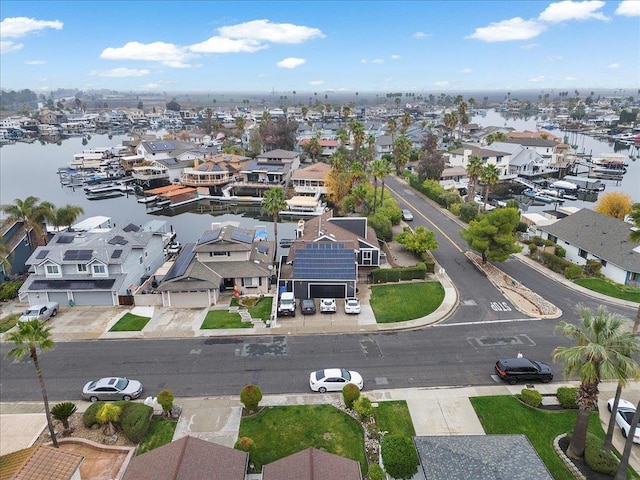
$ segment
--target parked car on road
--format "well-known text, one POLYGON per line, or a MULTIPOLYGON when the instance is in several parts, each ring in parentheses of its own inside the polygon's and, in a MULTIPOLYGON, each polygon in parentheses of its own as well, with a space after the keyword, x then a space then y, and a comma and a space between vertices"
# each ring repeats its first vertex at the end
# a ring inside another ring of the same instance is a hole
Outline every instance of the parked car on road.
MULTIPOLYGON (((632 421, 636 411, 635 405, 628 401, 620 398, 616 414, 616 422, 621 429, 624 438, 627 438, 631 429, 632 421)), ((640 444, 640 422, 636 427, 636 428, 633 440, 634 443, 640 444)), ((607 402, 608 411, 611 412, 613 408, 615 398, 611 398, 607 402)))
POLYGON ((303 315, 315 314, 316 312, 316 307, 314 299, 310 298, 305 298, 300 301, 301 311, 303 315))
POLYGON ((520 381, 526 381, 537 380, 546 383, 550 382, 553 378, 553 373, 550 367, 546 364, 528 359, 523 357, 515 358, 501 359, 497 361, 494 367, 497 374, 508 383, 512 385, 520 381))
POLYGON ((413 219, 413 215, 411 211, 407 209, 403 209, 402 212, 402 220, 407 221, 412 221, 413 219))
POLYGON ((140 397, 144 386, 138 381, 129 379, 122 377, 106 377, 98 380, 89 382, 83 387, 82 392, 83 398, 92 401, 90 402, 103 401, 125 400, 128 401, 140 397))
POLYGON ((345 313, 348 314, 359 314, 361 311, 361 307, 359 299, 354 297, 349 297, 351 298, 346 298, 344 303, 345 313))
POLYGON ((50 317, 54 317, 57 315, 59 307, 59 302, 46 302, 48 303, 30 306, 19 318, 19 321, 22 322, 30 321, 36 319, 42 322, 47 321, 50 317))
POLYGON ((337 311, 337 307, 336 300, 332 298, 322 298, 320 301, 320 312, 323 313, 334 313, 337 311))
POLYGON ((330 391, 342 391, 342 389, 346 384, 351 383, 355 384, 361 391, 363 387, 363 378, 358 372, 352 371, 342 368, 330 368, 316 371, 311 373, 309 382, 311 390, 323 393, 330 391))

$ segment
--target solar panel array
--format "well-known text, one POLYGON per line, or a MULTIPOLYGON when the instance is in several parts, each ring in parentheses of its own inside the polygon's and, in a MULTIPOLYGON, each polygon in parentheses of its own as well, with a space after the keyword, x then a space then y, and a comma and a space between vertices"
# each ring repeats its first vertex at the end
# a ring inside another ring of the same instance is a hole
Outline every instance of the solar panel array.
POLYGON ((111 245, 126 245, 128 242, 125 238, 119 235, 112 237, 107 243, 111 245))
POLYGON ((236 228, 232 233, 231 235, 231 239, 237 241, 239 241, 243 243, 252 244, 253 242, 253 234, 248 232, 247 230, 240 229, 236 228))
POLYGON ((258 244, 257 248, 258 252, 263 254, 267 254, 269 250, 268 244, 266 244, 260 243, 262 244, 258 244))
POLYGON ((184 275, 189 265, 193 259, 195 255, 193 251, 194 244, 187 244, 183 249, 176 259, 173 265, 165 277, 165 280, 176 278, 184 275))
POLYGON ((68 250, 64 252, 63 260, 67 261, 80 260, 90 260, 93 255, 93 250, 68 250))
POLYGON ((305 244, 305 248, 296 251, 293 269, 293 275, 295 279, 351 280, 355 279, 356 275, 355 254, 353 249, 345 248, 344 244, 332 242, 316 242, 305 244))
POLYGON ((221 230, 219 229, 213 229, 215 230, 211 230, 205 231, 197 242, 197 245, 201 245, 217 239, 219 237, 221 230))
POLYGON ((73 242, 74 236, 70 235, 63 235, 59 236, 56 243, 61 244, 68 244, 73 242))
POLYGON ((111 258, 114 259, 120 258, 122 254, 123 250, 121 249, 115 249, 111 255, 111 258))
POLYGON ((50 250, 42 250, 37 254, 36 259, 42 259, 46 257, 48 255, 49 251, 50 250))

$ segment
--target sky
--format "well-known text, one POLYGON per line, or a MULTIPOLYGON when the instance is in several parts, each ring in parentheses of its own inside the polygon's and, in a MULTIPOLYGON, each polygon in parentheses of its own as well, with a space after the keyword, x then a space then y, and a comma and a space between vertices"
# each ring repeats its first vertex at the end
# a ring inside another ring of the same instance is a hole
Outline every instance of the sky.
POLYGON ((425 1, 309 1, 167 1, 101 1, 97 0, 55 1, 0 1, 0 88, 44 92, 60 88, 97 89, 143 92, 366 92, 409 93, 478 90, 558 89, 571 91, 589 88, 631 89, 634 95, 640 86, 640 0, 608 1, 425 1))

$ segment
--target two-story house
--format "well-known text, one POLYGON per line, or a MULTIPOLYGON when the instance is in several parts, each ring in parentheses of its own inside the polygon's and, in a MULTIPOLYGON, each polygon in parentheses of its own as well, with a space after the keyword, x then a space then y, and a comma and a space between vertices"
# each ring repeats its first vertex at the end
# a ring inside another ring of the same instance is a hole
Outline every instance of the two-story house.
POLYGON ((197 160, 194 161, 194 166, 185 168, 180 177, 180 182, 182 185, 199 188, 204 187, 209 188, 209 195, 221 195, 223 187, 231 182, 235 182, 239 178, 239 173, 252 160, 248 157, 232 154, 222 153, 209 157, 201 163, 197 160))
POLYGON ((269 292, 271 278, 274 245, 253 229, 245 229, 232 224, 217 225, 211 230, 205 231, 197 242, 185 246, 168 272, 161 279, 157 290, 162 293, 162 305, 169 307, 206 307, 217 303, 220 291, 237 289, 243 294, 264 294, 269 292))
POLYGON ((163 242, 163 234, 157 231, 151 232, 134 226, 126 229, 114 228, 98 228, 85 231, 69 230, 56 234, 47 245, 37 248, 25 263, 30 267, 32 272, 19 291, 20 299, 28 301, 31 305, 48 301, 56 301, 61 304, 80 305, 116 305, 130 303, 131 292, 164 263, 163 242))
POLYGON ((263 196, 264 191, 272 187, 277 186, 286 187, 290 182, 292 174, 300 165, 300 153, 296 152, 278 149, 258 155, 255 159, 246 164, 239 173, 239 177, 233 186, 234 193, 238 195, 244 194, 246 195, 263 196))
POLYGON ((501 178, 509 175, 509 167, 511 155, 507 152, 490 149, 471 144, 463 144, 463 146, 452 151, 448 152, 449 164, 452 166, 463 166, 466 170, 470 157, 476 156, 480 158, 484 165, 492 164, 496 166, 500 173, 501 178))

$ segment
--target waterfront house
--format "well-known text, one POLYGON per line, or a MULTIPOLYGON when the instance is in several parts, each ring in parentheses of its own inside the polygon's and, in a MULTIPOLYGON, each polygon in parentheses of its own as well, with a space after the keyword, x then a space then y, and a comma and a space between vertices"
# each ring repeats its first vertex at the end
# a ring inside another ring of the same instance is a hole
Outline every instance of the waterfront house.
POLYGON ((586 208, 560 219, 551 225, 541 225, 537 227, 542 233, 542 238, 551 240, 566 250, 566 259, 578 265, 585 265, 590 259, 602 263, 601 273, 606 277, 620 284, 636 286, 640 285, 640 245, 632 243, 628 238, 633 225, 586 208))
POLYGON ((132 225, 126 228, 100 227, 108 217, 99 217, 93 222, 89 219, 76 225, 71 229, 55 234, 47 245, 38 247, 26 262, 32 272, 19 291, 21 301, 28 301, 30 305, 55 300, 62 305, 100 305, 107 306, 131 303, 133 291, 164 263, 164 233, 159 229, 151 231, 132 225))
MULTIPOLYGON (((331 138, 319 138, 318 141, 319 144, 322 149, 320 156, 323 157, 329 157, 335 153, 340 145, 339 139, 331 138)), ((299 142, 300 149, 310 141, 310 138, 302 138, 299 142)))
POLYGON ((509 153, 510 157, 508 169, 508 173, 526 178, 533 178, 541 176, 547 176, 557 172, 557 168, 551 166, 551 158, 540 155, 536 149, 523 147, 520 143, 500 142, 495 142, 485 147, 488 150, 492 150, 509 153))
POLYGON ((278 149, 258 155, 255 159, 250 161, 245 164, 240 172, 236 181, 232 186, 235 194, 252 195, 258 197, 263 196, 264 191, 272 187, 285 187, 290 183, 292 172, 300 166, 300 153, 286 150, 278 149))
POLYGON ((215 155, 207 157, 201 164, 199 160, 194 160, 194 166, 185 168, 180 177, 180 184, 193 187, 206 187, 211 195, 221 195, 221 188, 231 182, 235 182, 239 177, 239 172, 251 162, 251 158, 234 154, 219 153, 215 155))
POLYGON ((315 196, 327 193, 326 184, 326 180, 332 168, 327 164, 320 162, 305 166, 294 171, 292 175, 292 185, 297 195, 308 195, 315 196))
POLYGON ((509 173, 509 168, 511 153, 478 146, 473 144, 463 144, 463 146, 447 153, 450 166, 463 166, 466 170, 470 157, 475 156, 480 158, 484 165, 491 164, 495 165, 498 169, 501 177, 506 177, 509 173))
POLYGON ((22 221, 17 221, 5 220, 0 227, 0 243, 4 244, 7 248, 9 254, 4 258, 10 266, 10 273, 5 267, 4 262, 0 262, 0 283, 9 280, 12 275, 19 275, 25 273, 27 268, 25 263, 31 254, 31 248, 27 231, 22 221))
POLYGON ((195 244, 187 244, 180 253, 173 265, 163 278, 158 278, 160 283, 157 289, 162 295, 162 305, 169 307, 206 307, 217 303, 220 291, 233 290, 235 286, 244 294, 264 294, 269 292, 272 269, 274 243, 267 241, 254 229, 245 229, 229 223, 222 225, 213 225, 211 230, 205 231, 195 244))

